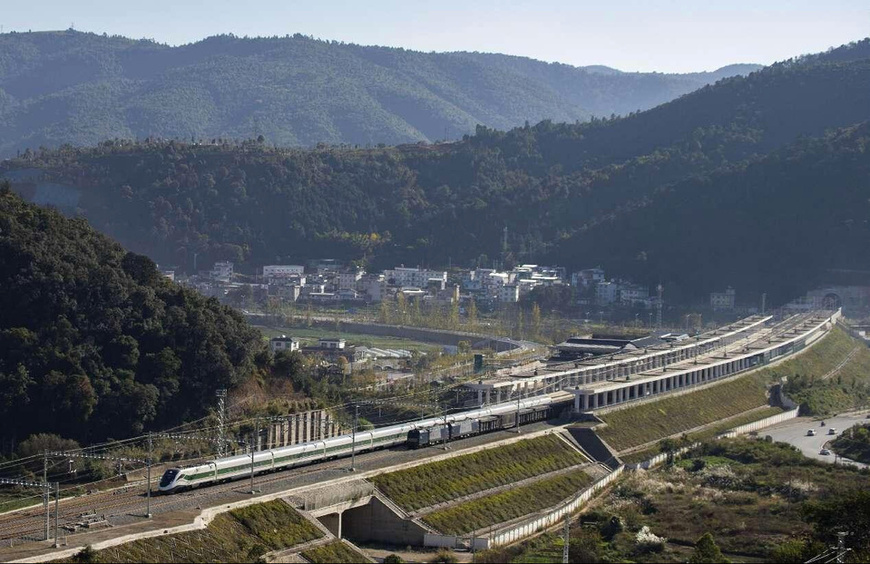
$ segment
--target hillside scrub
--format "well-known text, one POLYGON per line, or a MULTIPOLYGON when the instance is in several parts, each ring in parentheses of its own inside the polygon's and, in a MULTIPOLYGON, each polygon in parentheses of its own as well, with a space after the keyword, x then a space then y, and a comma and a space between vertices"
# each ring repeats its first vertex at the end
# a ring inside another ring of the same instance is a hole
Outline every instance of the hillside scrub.
POLYGON ((555 505, 591 484, 592 478, 581 470, 541 480, 531 484, 515 488, 460 504, 425 515, 422 520, 443 533, 459 535, 508 521, 555 505))
MULTIPOLYGON (((570 532, 571 562, 685 562, 690 560, 697 540, 710 531, 725 557, 734 561, 803 562, 836 543, 831 537, 835 518, 839 519, 836 525, 861 530, 867 496, 863 493, 870 485, 870 473, 808 459, 790 445, 742 438, 707 442, 672 465, 645 472, 625 474, 599 502, 581 511, 570 532), (637 534, 645 527, 655 535, 670 539, 661 552, 647 552, 637 541, 637 534), (845 501, 852 510, 847 514, 838 510, 836 503, 845 501)), ((552 533, 513 546, 478 553, 477 562, 553 562, 561 555, 562 542, 559 533, 552 533)), ((849 546, 863 547, 870 538, 864 526, 858 538, 849 537, 849 546)))
POLYGON ((870 425, 865 424, 853 426, 842 432, 842 434, 830 443, 831 449, 840 456, 856 461, 864 463, 870 463, 870 425))
POLYGON ((864 344, 853 338, 840 328, 836 328, 821 342, 796 358, 781 365, 767 369, 770 378, 788 378, 782 390, 793 400, 802 405, 802 413, 809 415, 829 415, 866 405, 870 394, 870 349, 864 344), (844 366, 832 373, 848 354, 852 355, 844 366))
POLYGON ((474 453, 377 476, 370 478, 382 492, 404 509, 411 511, 453 499, 582 463, 586 461, 582 455, 555 436, 548 435, 474 453))

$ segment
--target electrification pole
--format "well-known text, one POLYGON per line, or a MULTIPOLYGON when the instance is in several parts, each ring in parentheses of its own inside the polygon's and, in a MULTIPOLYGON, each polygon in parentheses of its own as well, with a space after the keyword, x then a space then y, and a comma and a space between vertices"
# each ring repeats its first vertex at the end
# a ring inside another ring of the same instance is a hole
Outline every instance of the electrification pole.
POLYGON ((521 396, 518 387, 517 392, 517 401, 516 416, 516 420, 515 425, 517 434, 521 434, 520 427, 520 406, 521 396))
POLYGON ((227 390, 223 388, 216 391, 216 396, 218 400, 219 436, 218 451, 219 457, 223 457, 225 453, 225 402, 227 394, 227 390))
POLYGON ((152 438, 152 434, 149 430, 148 437, 148 451, 146 460, 147 472, 146 480, 147 478, 146 509, 145 517, 150 519, 152 517, 151 510, 151 476, 152 454, 153 445, 152 438))
POLYGON ((450 429, 447 418, 447 411, 445 408, 444 413, 444 428, 443 432, 446 434, 444 435, 443 448, 445 450, 449 450, 448 444, 450 436, 450 429))
POLYGON ((50 495, 49 485, 47 480, 48 460, 48 451, 47 448, 44 452, 43 479, 43 502, 45 514, 44 537, 46 541, 49 539, 50 517, 49 513, 50 495))
POLYGON ((54 548, 59 548, 58 528, 59 518, 59 482, 55 482, 55 505, 54 528, 54 548))
POLYGON ((352 454, 350 471, 353 472, 355 471, 355 439, 356 431, 358 424, 359 408, 358 404, 353 407, 355 408, 354 423, 352 429, 352 454))

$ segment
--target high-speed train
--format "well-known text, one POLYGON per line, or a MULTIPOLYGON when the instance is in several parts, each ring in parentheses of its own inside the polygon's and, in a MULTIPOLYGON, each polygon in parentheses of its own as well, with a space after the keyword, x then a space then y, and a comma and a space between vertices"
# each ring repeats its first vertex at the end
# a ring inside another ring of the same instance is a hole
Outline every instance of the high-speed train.
MULTIPOLYGON (((463 432, 462 436, 490 431, 499 428, 490 424, 467 425, 467 422, 490 422, 494 417, 518 411, 535 413, 535 418, 520 418, 520 424, 541 419, 542 407, 568 404, 571 396, 565 393, 536 397, 493 405, 450 415, 432 418, 356 433, 355 449, 357 453, 409 443, 409 433, 416 432, 411 436, 418 437, 419 431, 432 428, 441 428, 455 424, 464 429, 474 428, 474 432, 463 432)), ((350 455, 354 441, 351 433, 327 439, 255 452, 253 464, 255 473, 268 472, 350 455)), ((203 485, 249 476, 251 471, 251 454, 246 454, 217 459, 195 466, 168 469, 162 476, 157 489, 161 492, 172 492, 203 485)), ((421 446, 418 440, 411 446, 421 446)))

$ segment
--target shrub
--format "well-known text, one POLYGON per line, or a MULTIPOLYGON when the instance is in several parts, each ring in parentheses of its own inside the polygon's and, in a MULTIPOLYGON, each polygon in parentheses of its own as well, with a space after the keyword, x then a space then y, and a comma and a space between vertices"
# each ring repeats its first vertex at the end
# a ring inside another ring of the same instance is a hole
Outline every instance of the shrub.
POLYGON ((664 549, 667 539, 656 535, 651 532, 648 526, 643 526, 636 535, 635 540, 637 550, 641 553, 660 552, 664 549))
POLYGON ((730 563, 730 561, 723 556, 718 546, 710 533, 706 533, 696 541, 694 550, 689 560, 689 564, 711 564, 730 563))

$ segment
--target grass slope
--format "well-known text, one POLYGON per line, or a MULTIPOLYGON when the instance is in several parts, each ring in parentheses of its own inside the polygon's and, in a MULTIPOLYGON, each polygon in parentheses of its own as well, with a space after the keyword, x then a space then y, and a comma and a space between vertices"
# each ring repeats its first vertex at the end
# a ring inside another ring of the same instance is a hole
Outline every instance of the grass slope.
POLYGON ((206 529, 140 540, 96 552, 96 562, 130 563, 141 562, 152 563, 175 562, 255 562, 266 552, 290 547, 322 536, 319 530, 302 517, 292 508, 282 501, 272 501, 235 510, 217 516, 206 529))
POLYGON ((597 433, 616 451, 621 451, 718 421, 767 404, 766 387, 762 380, 753 376, 747 376, 687 394, 638 405, 600 416, 608 425, 597 433))
POLYGON ((336 540, 336 541, 307 550, 301 553, 302 556, 312 563, 317 564, 347 563, 350 564, 371 562, 364 555, 348 546, 346 543, 336 540))
POLYGON ((770 379, 789 378, 784 387, 784 392, 796 402, 802 405, 802 412, 811 415, 827 415, 855 408, 866 404, 870 394, 870 350, 862 343, 851 337, 845 332, 838 328, 820 342, 799 357, 764 371, 770 379), (849 353, 853 353, 848 362, 835 373, 831 374, 849 353))
POLYGON ((549 435, 475 453, 391 473, 375 476, 372 480, 382 492, 405 509, 411 511, 531 477, 582 463, 584 458, 557 437, 549 435))
POLYGON ((567 474, 541 480, 535 483, 484 497, 431 513, 423 517, 423 521, 446 534, 463 534, 489 526, 501 523, 553 506, 592 483, 592 478, 582 471, 567 474))

